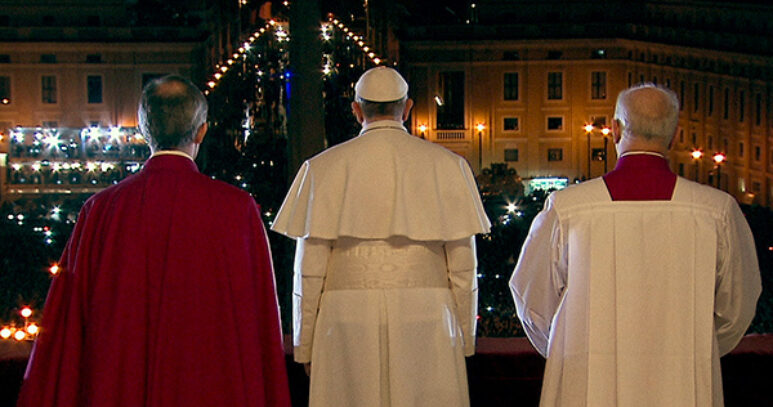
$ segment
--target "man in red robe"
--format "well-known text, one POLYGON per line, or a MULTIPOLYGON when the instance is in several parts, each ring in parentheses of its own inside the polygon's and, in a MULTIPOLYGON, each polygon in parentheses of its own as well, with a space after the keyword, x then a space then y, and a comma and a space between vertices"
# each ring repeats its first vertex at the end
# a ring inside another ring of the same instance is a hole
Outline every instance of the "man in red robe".
POLYGON ((91 197, 83 206, 76 227, 60 259, 60 272, 52 283, 44 311, 41 333, 33 350, 18 406, 97 406, 290 406, 270 249, 257 205, 247 193, 199 173, 193 160, 206 133, 206 101, 198 89, 183 77, 170 76, 151 82, 143 92, 139 108, 139 126, 154 152, 140 173, 91 197))

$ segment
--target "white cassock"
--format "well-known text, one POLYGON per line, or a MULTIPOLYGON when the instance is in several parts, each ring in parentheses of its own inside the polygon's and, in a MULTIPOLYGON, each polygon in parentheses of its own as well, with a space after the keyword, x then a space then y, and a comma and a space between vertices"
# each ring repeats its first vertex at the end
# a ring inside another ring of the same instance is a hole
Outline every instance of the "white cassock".
POLYGON ((469 406, 464 356, 474 354, 477 307, 477 290, 474 234, 488 232, 490 225, 480 201, 477 186, 465 160, 446 149, 408 134, 398 121, 381 121, 368 124, 357 138, 324 151, 303 164, 271 229, 297 239, 293 304, 295 361, 312 363, 310 406, 469 406))
POLYGON ((603 180, 599 178, 552 194, 533 223, 510 283, 518 314, 533 345, 547 360, 540 406, 675 406, 722 406, 723 402, 719 357, 735 347, 750 324, 761 289, 760 276, 753 239, 747 223, 737 204, 728 194, 678 177, 671 201, 611 201, 603 180))

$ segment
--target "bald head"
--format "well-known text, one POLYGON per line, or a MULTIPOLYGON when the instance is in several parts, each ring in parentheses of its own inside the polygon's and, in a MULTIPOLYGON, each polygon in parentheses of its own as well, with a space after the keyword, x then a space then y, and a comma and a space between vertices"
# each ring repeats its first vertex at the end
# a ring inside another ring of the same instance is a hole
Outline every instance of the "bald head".
POLYGON ((669 89, 652 84, 643 84, 622 91, 617 98, 615 114, 615 118, 618 122, 624 141, 627 137, 631 141, 640 141, 648 143, 661 145, 667 148, 676 130, 678 124, 679 102, 675 93, 669 89))
POLYGON ((144 88, 140 101, 138 112, 140 129, 154 150, 163 150, 183 148, 191 144, 198 131, 206 121, 207 115, 207 104, 206 100, 198 88, 185 78, 174 75, 169 75, 152 81, 144 88))

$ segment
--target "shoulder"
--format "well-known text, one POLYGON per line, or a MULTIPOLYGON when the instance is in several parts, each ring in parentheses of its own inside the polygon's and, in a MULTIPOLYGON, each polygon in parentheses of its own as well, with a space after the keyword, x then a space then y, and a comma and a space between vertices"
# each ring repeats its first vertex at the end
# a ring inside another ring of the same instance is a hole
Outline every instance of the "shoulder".
POLYGON ((736 199, 728 193, 710 186, 695 182, 679 176, 674 200, 703 208, 708 211, 715 212, 726 211, 737 205, 736 199))
POLYGON ((555 205, 561 207, 581 206, 598 202, 608 200, 608 193, 603 178, 599 177, 581 183, 571 185, 564 189, 551 193, 546 204, 555 205))

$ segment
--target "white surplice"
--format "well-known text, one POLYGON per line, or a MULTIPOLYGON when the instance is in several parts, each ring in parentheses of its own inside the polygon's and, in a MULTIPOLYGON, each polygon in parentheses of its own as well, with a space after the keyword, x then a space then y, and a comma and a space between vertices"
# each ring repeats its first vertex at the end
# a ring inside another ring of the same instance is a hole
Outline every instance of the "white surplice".
POLYGON ((599 178, 552 194, 533 223, 510 283, 518 314, 533 345, 547 360, 540 406, 679 406, 721 406, 723 402, 719 357, 735 347, 751 322, 761 289, 760 276, 753 239, 747 223, 734 199, 724 192, 678 177, 671 201, 612 201, 603 180, 599 178))
POLYGON ((294 357, 297 362, 312 362, 310 406, 429 406, 448 407, 469 405, 464 356, 474 354, 477 307, 477 290, 474 234, 487 232, 490 225, 481 204, 475 181, 464 159, 443 148, 408 134, 399 122, 383 121, 368 124, 359 137, 329 149, 303 164, 271 229, 297 239, 293 304, 294 326, 294 357))

